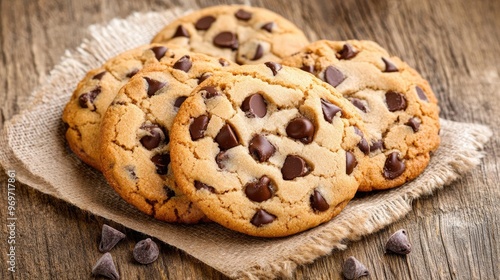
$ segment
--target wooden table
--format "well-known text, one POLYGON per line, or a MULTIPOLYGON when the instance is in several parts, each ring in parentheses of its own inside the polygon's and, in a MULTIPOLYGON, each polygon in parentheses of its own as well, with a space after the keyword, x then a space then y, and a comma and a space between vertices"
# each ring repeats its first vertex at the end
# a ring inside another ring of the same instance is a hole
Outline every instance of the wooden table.
MULTIPOLYGON (((407 217, 379 232, 352 244, 344 252, 337 251, 297 270, 294 276, 298 279, 340 279, 342 262, 352 254, 367 266, 373 279, 500 279, 500 189, 499 185, 500 151, 499 133, 500 129, 500 0, 423 0, 419 1, 401 0, 330 0, 307 0, 302 3, 284 0, 264 1, 250 1, 253 5, 266 7, 283 15, 302 27, 307 23, 319 38, 336 39, 370 39, 376 41, 420 71, 430 82, 441 103, 441 117, 457 121, 482 123, 490 126, 495 134, 486 147, 486 156, 480 166, 445 189, 414 203, 413 210, 407 217), (383 247, 388 236, 400 227, 408 230, 413 247, 412 253, 406 257, 383 255, 383 247)), ((143 235, 82 211, 77 208, 18 183, 16 193, 18 203, 17 216, 17 270, 14 274, 7 271, 6 226, 2 225, 0 279, 89 279, 91 268, 100 255, 97 248, 102 223, 108 223, 126 232, 128 239, 113 250, 115 259, 123 279, 227 279, 224 275, 175 248, 162 243, 159 261, 149 266, 134 265, 130 252, 136 242, 143 239, 143 235)), ((2 124, 16 113, 34 88, 47 78, 51 69, 58 63, 65 50, 77 47, 86 35, 88 24, 104 23, 116 17, 125 17, 135 11, 157 11, 175 6, 196 7, 231 2, 220 0, 146 0, 142 1, 98 0, 0 0, 0 101, 0 120, 2 124)), ((0 175, 1 189, 1 220, 6 224, 7 175, 0 175)))

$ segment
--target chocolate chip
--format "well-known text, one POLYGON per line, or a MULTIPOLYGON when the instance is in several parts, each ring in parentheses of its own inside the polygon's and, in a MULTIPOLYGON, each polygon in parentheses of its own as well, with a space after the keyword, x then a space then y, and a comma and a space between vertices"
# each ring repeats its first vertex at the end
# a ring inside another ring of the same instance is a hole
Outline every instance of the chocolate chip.
POLYGON ((345 43, 341 51, 338 52, 339 59, 350 59, 356 56, 358 52, 349 44, 345 43))
POLYGON ((162 59, 166 53, 168 49, 169 48, 167 48, 163 46, 156 46, 152 48, 151 49, 155 55, 155 56, 158 61, 162 59))
POLYGON ((397 152, 392 152, 387 158, 384 165, 383 174, 385 178, 389 179, 393 179, 401 175, 405 170, 405 164, 402 159, 401 161, 399 158, 399 153, 397 152))
POLYGON ((140 263, 143 264, 149 264, 153 262, 158 258, 159 254, 159 249, 156 243, 149 238, 147 238, 147 239, 139 241, 135 246, 133 250, 133 255, 135 260, 140 263))
POLYGON ((424 91, 418 86, 416 86, 416 91, 419 98, 424 101, 428 101, 428 99, 424 91))
POLYGON ((174 197, 176 195, 175 191, 168 187, 169 186, 164 185, 163 188, 165 193, 168 199, 169 198, 174 197))
POLYGON ((261 26, 261 30, 262 29, 270 33, 272 33, 272 31, 274 27, 275 23, 274 25, 274 22, 269 22, 265 23, 265 24, 261 26))
POLYGON ((102 71, 104 72, 101 72, 92 77, 92 79, 99 80, 103 79, 102 78, 106 73, 106 71, 102 71))
POLYGON ((249 151, 252 156, 257 160, 260 162, 264 162, 268 160, 274 153, 275 152, 275 148, 264 136, 260 135, 257 135, 251 139, 249 143, 249 151))
POLYGON ((359 143, 358 144, 358 148, 365 154, 369 154, 370 152, 370 147, 367 141, 364 137, 364 134, 356 127, 354 127, 355 133, 361 137, 361 139, 359 143))
POLYGON ((187 98, 187 96, 181 96, 177 98, 174 103, 174 107, 176 108, 180 108, 180 107, 182 104, 187 98))
POLYGON ((263 225, 268 224, 272 222, 276 219, 276 216, 271 214, 264 210, 260 209, 259 209, 252 218, 250 222, 254 225, 254 226, 259 227, 263 225))
POLYGON ((386 252, 390 252, 403 255, 409 254, 411 251, 411 245, 408 239, 406 230, 402 229, 401 229, 397 231, 387 240, 385 247, 386 252))
POLYGON ((316 211, 323 212, 329 209, 330 206, 320 192, 316 190, 315 189, 313 193, 310 197, 310 204, 312 208, 316 211))
POLYGON ((191 139, 194 141, 204 137, 204 133, 207 128, 209 120, 209 117, 206 115, 202 115, 193 119, 192 123, 191 123, 189 128, 191 139))
POLYGON ((211 86, 208 86, 201 88, 199 92, 205 97, 203 98, 209 99, 214 97, 217 96, 221 95, 217 90, 215 87, 211 86))
POLYGON ((216 136, 214 140, 218 143, 221 150, 227 150, 239 145, 238 139, 233 129, 229 124, 225 124, 220 130, 218 134, 216 136))
POLYGON ((254 61, 259 59, 262 58, 263 54, 263 48, 261 44, 257 44, 256 53, 255 51, 254 57, 250 60, 253 60, 254 61))
POLYGON ((101 235, 101 240, 99 246, 99 251, 105 253, 103 252, 108 252, 121 240, 126 237, 126 235, 119 231, 103 223, 101 235))
POLYGON ((187 73, 191 68, 192 67, 192 63, 189 55, 183 55, 179 60, 174 63, 173 68, 179 70, 183 71, 187 73))
POLYGON ((303 65, 300 69, 309 73, 314 74, 314 65, 303 65))
POLYGON ((393 91, 388 91, 385 95, 386 99, 386 103, 388 108, 390 112, 393 112, 401 110, 405 110, 407 106, 406 98, 400 93, 393 91))
POLYGON ((355 258, 356 257, 351 256, 344 262, 342 272, 343 270, 343 276, 347 279, 351 280, 360 278, 360 277, 369 275, 369 272, 365 266, 355 258))
POLYGON ((159 175, 163 175, 167 174, 168 170, 168 166, 170 162, 170 156, 167 152, 167 154, 158 154, 152 157, 151 160, 154 163, 156 167, 156 171, 159 175))
POLYGON ((96 88, 91 91, 88 92, 81 95, 80 94, 79 100, 79 104, 81 108, 88 108, 92 110, 95 110, 94 101, 98 94, 99 95, 101 92, 101 88, 102 87, 98 86, 96 88))
POLYGON ((418 132, 419 130, 420 124, 421 124, 419 119, 416 117, 411 117, 406 124, 407 125, 411 127, 414 132, 418 132))
POLYGON ((121 278, 120 277, 117 271, 111 255, 108 251, 99 259, 92 269, 92 275, 97 276, 103 276, 113 280, 117 280, 121 278))
POLYGON ((385 64, 385 68, 384 72, 397 72, 399 71, 397 67, 390 61, 384 58, 382 58, 382 59, 385 64))
POLYGON ((208 30, 216 19, 215 17, 209 15, 201 18, 195 23, 195 28, 198 30, 208 30))
POLYGON ((127 78, 131 78, 132 77, 139 72, 139 69, 134 69, 130 71, 126 76, 127 78))
POLYGON ((341 109, 327 100, 323 99, 321 99, 321 105, 323 113, 324 118, 327 122, 332 123, 333 118, 335 117, 338 112, 340 112, 340 117, 342 114, 342 113, 341 109))
POLYGON ((224 67, 226 67, 230 65, 230 64, 227 60, 223 58, 219 58, 219 64, 224 67))
POLYGON ((270 68, 273 74, 273 76, 276 76, 281 69, 282 69, 282 65, 278 63, 274 62, 265 62, 267 63, 263 63, 269 68, 270 68))
POLYGON ((258 93, 255 93, 245 98, 241 106, 241 110, 245 112, 246 117, 251 118, 252 118, 256 117, 261 118, 265 116, 267 112, 267 105, 262 95, 258 93))
POLYGON ((353 153, 348 151, 346 151, 346 174, 349 175, 353 172, 354 168, 356 167, 358 163, 353 153))
POLYGON ((216 155, 215 160, 217 164, 220 169, 224 169, 225 167, 225 162, 228 158, 227 152, 225 151, 221 151, 216 155))
POLYGON ((251 19, 252 15, 253 14, 249 12, 242 9, 240 9, 235 13, 235 17, 239 19, 240 20, 247 21, 251 19))
POLYGON ((312 122, 308 119, 304 117, 297 117, 289 122, 286 128, 286 132, 289 137, 296 139, 300 141, 305 144, 312 143, 313 139, 315 128, 312 122))
POLYGON ((195 181, 194 184, 195 188, 198 190, 203 190, 201 189, 207 190, 212 193, 215 193, 215 189, 213 187, 199 181, 195 181))
POLYGON ((343 82, 346 78, 341 71, 336 68, 332 66, 328 66, 325 70, 324 75, 324 80, 328 83, 334 87, 338 86, 339 84, 343 82))
POLYGON ((310 168, 309 166, 304 159, 298 156, 292 155, 288 155, 285 160, 283 165, 281 169, 281 172, 284 180, 292 180, 297 177, 302 177, 306 175, 310 172, 310 168))
POLYGON ((154 95, 155 95, 156 92, 166 86, 168 84, 165 82, 161 82, 157 80, 152 79, 148 77, 144 77, 144 78, 148 84, 147 95, 150 97, 154 95))
POLYGON ((140 128, 148 133, 140 139, 141 144, 147 149, 150 150, 157 148, 165 137, 165 136, 162 130, 158 125, 154 124, 145 124, 140 127, 140 128))
POLYGON ((124 166, 125 171, 128 173, 130 178, 135 181, 135 180, 139 179, 138 178, 135 172, 135 166, 129 165, 125 165, 127 166, 124 166))
POLYGON ((203 73, 198 79, 198 84, 200 84, 207 79, 213 75, 212 73, 206 72, 208 73, 203 73))
POLYGON ((213 40, 213 43, 217 46, 221 48, 230 48, 234 50, 238 48, 239 45, 238 40, 236 34, 226 31, 224 31, 215 36, 213 40))
POLYGON ((384 144, 383 140, 379 140, 372 142, 370 146, 370 152, 376 151, 377 150, 382 149, 384 148, 384 144))
POLYGON ((367 111, 367 109, 364 103, 359 99, 355 98, 351 98, 350 101, 352 104, 360 110, 366 113, 367 111))
POLYGON ((179 37, 185 37, 189 38, 190 36, 186 28, 185 28, 181 25, 179 25, 176 30, 172 38, 179 37))
POLYGON ((264 175, 259 180, 245 184, 245 193, 248 198, 253 201, 257 202, 261 202, 269 199, 273 196, 273 192, 271 186, 271 181, 268 177, 264 175))

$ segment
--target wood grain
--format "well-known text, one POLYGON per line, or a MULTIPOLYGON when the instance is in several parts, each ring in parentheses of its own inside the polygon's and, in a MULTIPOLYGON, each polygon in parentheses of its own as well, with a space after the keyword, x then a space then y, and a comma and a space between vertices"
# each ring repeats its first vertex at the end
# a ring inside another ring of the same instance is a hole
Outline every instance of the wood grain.
MULTIPOLYGON (((307 1, 248 1, 275 11, 292 20, 299 26, 315 32, 319 38, 334 39, 367 39, 376 41, 420 71, 429 80, 440 102, 442 117, 452 120, 488 124, 495 133, 486 148, 486 156, 480 166, 447 188, 431 196, 414 202, 413 210, 407 217, 379 232, 353 243, 344 251, 337 251, 297 270, 294 277, 298 279, 340 279, 343 260, 352 255, 368 266, 372 279, 500 279, 500 177, 500 145, 499 140, 500 122, 500 68, 500 1, 436 0, 413 1, 409 0, 357 0, 307 1), (412 253, 405 257, 384 254, 383 247, 390 234, 400 228, 407 228, 413 247, 412 253)), ((132 260, 131 251, 135 243, 146 236, 84 212, 66 203, 35 191, 25 185, 16 183, 17 213, 17 272, 11 273, 6 270, 6 246, 7 228, 2 225, 0 279, 91 279, 91 267, 101 255, 97 249, 102 224, 107 223, 125 232, 128 238, 112 251, 122 279, 227 279, 224 275, 171 246, 161 244, 162 254, 157 262, 147 266, 136 265, 132 260)), ((183 1, 151 0, 140 1, 98 0, 77 1, 49 0, 0 0, 0 101, 0 120, 2 124, 19 111, 29 98, 31 91, 49 75, 49 71, 58 63, 65 50, 76 48, 87 34, 87 25, 104 23, 116 17, 125 17, 135 11, 156 11, 176 6, 197 7, 232 2, 216 0, 183 1)), ((1 220, 6 221, 7 175, 0 175, 1 189, 1 220)))

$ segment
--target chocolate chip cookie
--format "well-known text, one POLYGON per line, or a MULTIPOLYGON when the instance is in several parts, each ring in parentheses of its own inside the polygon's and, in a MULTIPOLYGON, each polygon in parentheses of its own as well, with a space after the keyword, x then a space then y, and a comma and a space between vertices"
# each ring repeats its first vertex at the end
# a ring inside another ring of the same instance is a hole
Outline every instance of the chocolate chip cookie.
POLYGON ((280 16, 266 9, 239 5, 224 5, 222 6, 215 6, 199 10, 178 19, 168 25, 156 35, 152 42, 175 44, 195 52, 199 52, 214 56, 220 56, 240 64, 249 64, 262 63, 268 61, 279 61, 283 56, 290 55, 309 43, 307 38, 294 24, 280 16))
POLYGON ((168 222, 195 223, 204 219, 204 214, 179 192, 174 180, 170 166, 170 131, 174 118, 182 103, 195 87, 214 72, 223 69, 229 62, 225 60, 185 51, 184 54, 177 52, 173 63, 163 62, 148 65, 141 71, 136 74, 122 87, 107 111, 103 119, 101 129, 101 168, 108 182, 122 198, 143 212, 156 218, 168 222))
POLYGON ((368 134, 359 146, 363 149, 354 154, 358 159, 360 172, 356 176, 360 182, 359 191, 366 191, 393 188, 413 179, 423 172, 429 161, 431 153, 436 150, 440 142, 439 133, 439 110, 436 98, 428 83, 413 69, 398 58, 390 55, 376 43, 368 41, 319 41, 309 45, 296 54, 283 59, 283 64, 296 67, 313 74, 334 87, 355 105, 367 126, 368 134))
POLYGON ((87 74, 79 83, 64 110, 62 119, 68 126, 66 133, 66 138, 71 149, 82 160, 96 169, 100 169, 99 148, 99 141, 100 135, 99 130, 102 118, 106 110, 122 86, 136 73, 146 65, 160 61, 172 61, 174 54, 173 50, 161 44, 152 44, 139 47, 135 49, 125 52, 114 57, 105 62, 101 67, 91 70, 87 74))
POLYGON ((228 228, 253 236, 272 237, 285 236, 306 230, 331 219, 339 213, 354 195, 359 185, 353 174, 358 169, 356 155, 361 138, 356 131, 364 131, 364 125, 355 107, 334 89, 326 85, 318 79, 298 69, 282 66, 274 61, 263 64, 234 67, 214 75, 198 86, 180 109, 171 131, 171 162, 178 186, 209 218, 228 228))

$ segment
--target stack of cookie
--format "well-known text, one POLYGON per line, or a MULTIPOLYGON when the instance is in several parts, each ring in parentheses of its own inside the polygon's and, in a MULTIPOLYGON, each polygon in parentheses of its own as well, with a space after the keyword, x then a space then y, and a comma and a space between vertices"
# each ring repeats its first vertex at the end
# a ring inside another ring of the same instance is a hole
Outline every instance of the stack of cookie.
POLYGON ((63 121, 68 124, 66 136, 70 147, 78 157, 103 173, 109 183, 122 198, 146 214, 167 222, 190 223, 213 221, 233 230, 254 236, 271 237, 286 236, 312 228, 335 217, 359 191, 381 190, 397 187, 421 174, 429 162, 431 153, 439 146, 439 110, 436 99, 428 84, 415 70, 374 43, 367 41, 319 41, 310 43, 299 29, 286 19, 265 9, 245 6, 216 6, 197 11, 174 21, 157 34, 150 44, 128 51, 106 61, 101 67, 91 70, 77 86, 63 113, 63 121))

